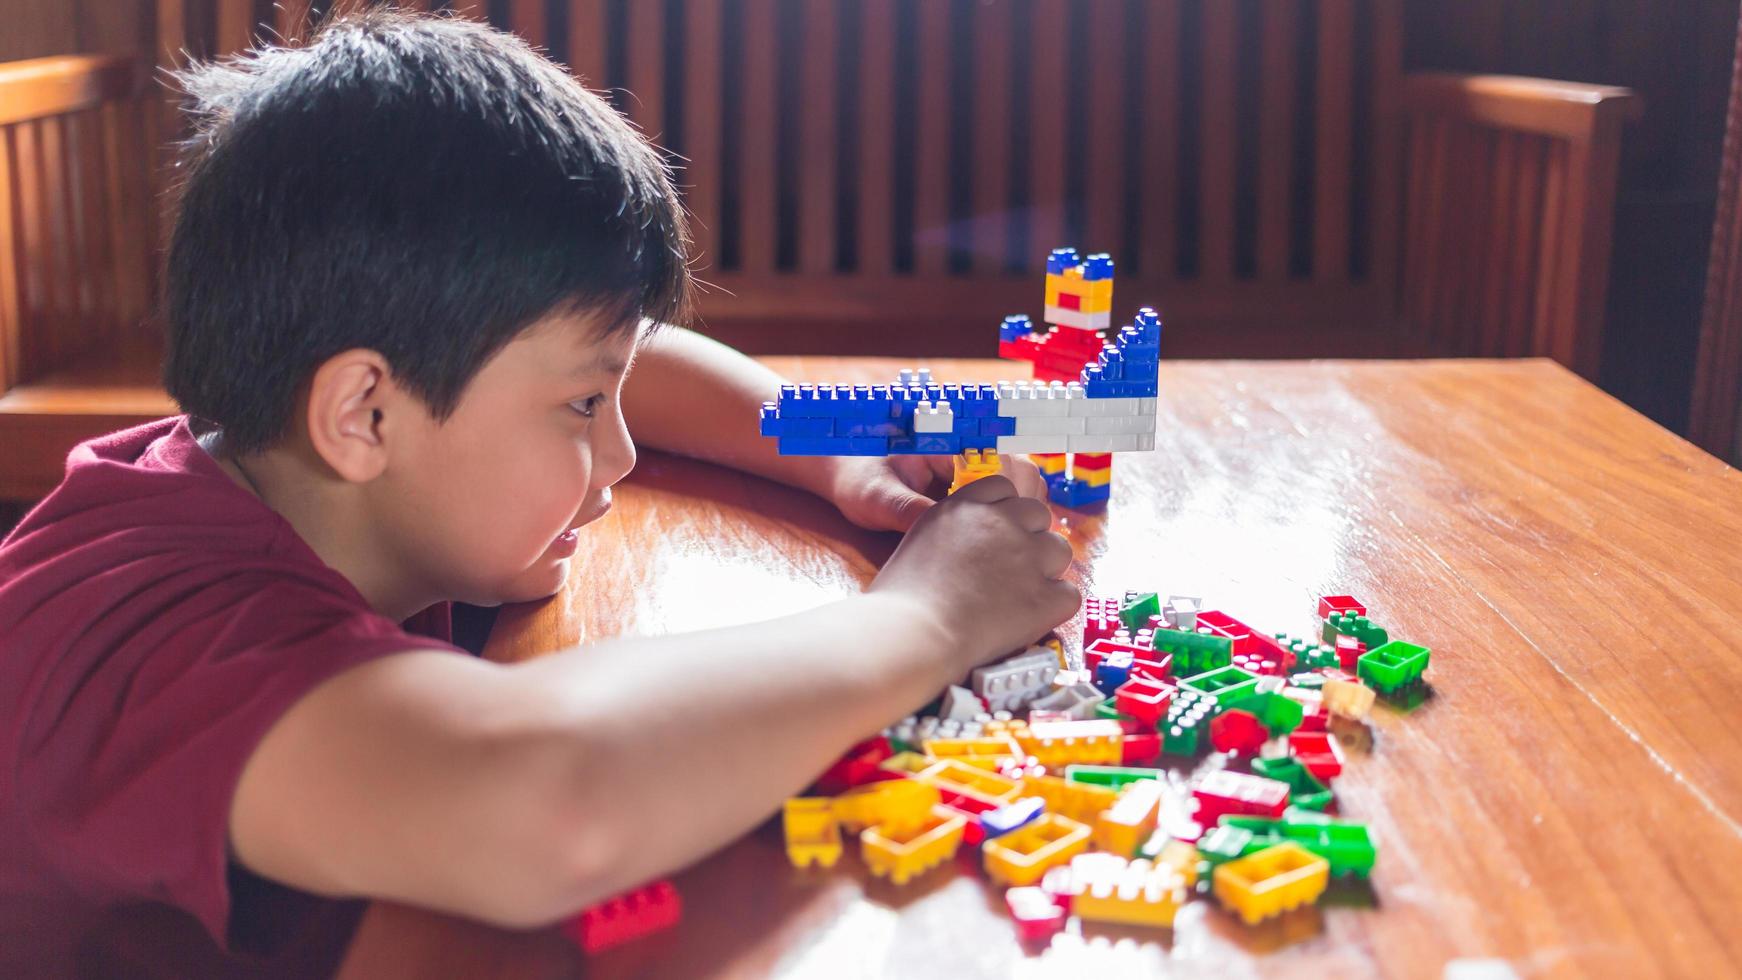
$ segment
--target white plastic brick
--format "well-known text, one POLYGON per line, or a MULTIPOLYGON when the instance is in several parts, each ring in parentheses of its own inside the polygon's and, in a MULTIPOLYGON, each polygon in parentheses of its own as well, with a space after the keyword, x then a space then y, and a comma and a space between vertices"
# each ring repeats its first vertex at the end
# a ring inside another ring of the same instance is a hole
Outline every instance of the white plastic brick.
POLYGON ((1152 432, 1139 435, 1137 449, 1139 451, 1154 451, 1156 447, 1155 434, 1152 432))
POLYGON ((1142 399, 1113 397, 1085 397, 1068 402, 1071 414, 1088 417, 1125 417, 1143 414, 1139 403, 1142 399))
POLYGON ((1059 453, 1070 452, 1069 440, 1089 438, 1111 438, 1065 435, 1012 435, 997 437, 997 452, 1001 454, 1048 453, 1059 453))
POLYGON ((1132 433, 1137 434, 1154 433, 1157 419, 1153 416, 1108 416, 1081 419, 1087 425, 1083 431, 1088 434, 1121 434, 1132 433))
POLYGON ((984 709, 984 705, 979 697, 967 688, 952 684, 947 690, 940 708, 940 713, 942 717, 962 722, 972 722, 984 709))
POLYGON ((1032 647, 1022 653, 1003 661, 975 669, 969 677, 973 690, 994 711, 1015 711, 1024 709, 1035 699, 1046 692, 1057 669, 1057 656, 1048 648, 1032 647))
POLYGON ((1111 320, 1110 311, 1088 314, 1055 306, 1045 306, 1043 318, 1046 323, 1086 330, 1104 330, 1109 328, 1111 320))
POLYGON ((1150 397, 1139 398, 1140 405, 1139 411, 1144 414, 1155 415, 1158 410, 1158 398, 1150 397))
POLYGON ((1072 416, 1050 416, 1031 415, 1016 418, 1015 436, 1049 436, 1082 434, 1090 430, 1085 427, 1092 421, 1105 421, 1072 416))
POLYGON ((915 407, 914 420, 914 433, 949 433, 953 431, 954 420, 952 403, 945 401, 937 403, 922 401, 915 407))

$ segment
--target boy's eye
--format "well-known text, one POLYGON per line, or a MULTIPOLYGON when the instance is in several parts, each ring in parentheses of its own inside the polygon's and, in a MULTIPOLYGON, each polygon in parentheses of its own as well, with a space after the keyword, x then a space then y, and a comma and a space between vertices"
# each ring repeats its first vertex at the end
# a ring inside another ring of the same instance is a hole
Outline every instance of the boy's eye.
POLYGON ((595 414, 599 404, 603 399, 603 395, 594 395, 582 400, 570 402, 569 407, 578 414, 587 418, 592 418, 595 414))

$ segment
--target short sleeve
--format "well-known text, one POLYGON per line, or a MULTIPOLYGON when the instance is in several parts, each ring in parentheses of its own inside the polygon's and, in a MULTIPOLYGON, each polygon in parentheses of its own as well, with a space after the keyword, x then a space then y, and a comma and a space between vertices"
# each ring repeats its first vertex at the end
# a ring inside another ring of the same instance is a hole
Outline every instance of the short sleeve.
POLYGON ((74 649, 102 651, 88 661, 69 653, 43 668, 15 783, 33 844, 76 893, 99 905, 139 900, 164 903, 192 913, 220 946, 226 945, 232 911, 228 840, 228 817, 241 770, 267 731, 291 706, 325 681, 358 664, 404 651, 455 648, 411 633, 368 609, 354 592, 305 578, 243 574, 217 582, 160 581, 92 620, 109 635, 85 637, 74 649))

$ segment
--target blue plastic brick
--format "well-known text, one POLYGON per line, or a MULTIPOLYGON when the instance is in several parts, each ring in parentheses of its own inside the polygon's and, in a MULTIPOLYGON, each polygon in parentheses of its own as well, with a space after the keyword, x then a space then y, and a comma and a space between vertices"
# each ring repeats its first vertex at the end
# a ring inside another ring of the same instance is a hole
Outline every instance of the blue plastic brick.
POLYGON ((1000 340, 1004 342, 1015 341, 1033 332, 1033 325, 1030 316, 1019 314, 1005 317, 1000 325, 1000 340))
POLYGON ((1085 281, 1094 281, 1112 279, 1114 275, 1114 262, 1110 255, 1105 253, 1098 253, 1087 256, 1083 263, 1084 269, 1083 277, 1085 281))
POLYGON ((1055 248, 1048 254, 1046 270, 1048 274, 1063 274, 1066 269, 1075 267, 1080 264, 1079 254, 1076 248, 1055 248))
MULTIPOLYGON (((1094 686, 1104 694, 1109 697, 1128 680, 1134 661, 1134 656, 1128 652, 1118 652, 1107 655, 1096 667, 1093 680, 1094 686)), ((1072 485, 1078 481, 1070 481, 1072 485)))
POLYGON ((920 433, 913 436, 916 453, 931 455, 955 455, 961 451, 961 438, 956 436, 940 433, 920 433))
POLYGON ((979 819, 987 838, 997 837, 1011 832, 1038 819, 1045 809, 1045 801, 1038 797, 1024 797, 996 809, 987 811, 980 815, 979 819))
POLYGON ((855 421, 840 419, 835 422, 835 435, 844 437, 857 438, 875 437, 887 439, 907 434, 908 428, 895 421, 884 419, 869 421, 855 421))
POLYGON ((1016 428, 1016 418, 1007 416, 989 416, 979 420, 979 428, 980 434, 989 436, 1014 435, 1016 428))

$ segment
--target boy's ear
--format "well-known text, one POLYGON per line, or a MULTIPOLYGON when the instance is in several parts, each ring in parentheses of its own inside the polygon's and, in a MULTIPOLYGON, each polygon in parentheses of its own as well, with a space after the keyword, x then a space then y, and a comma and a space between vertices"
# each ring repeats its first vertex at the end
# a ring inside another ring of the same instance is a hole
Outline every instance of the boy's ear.
POLYGON ((307 401, 308 438, 314 451, 344 480, 355 483, 367 482, 380 475, 387 463, 382 410, 398 400, 399 393, 385 358, 374 350, 356 348, 331 356, 317 368, 310 382, 307 401))

